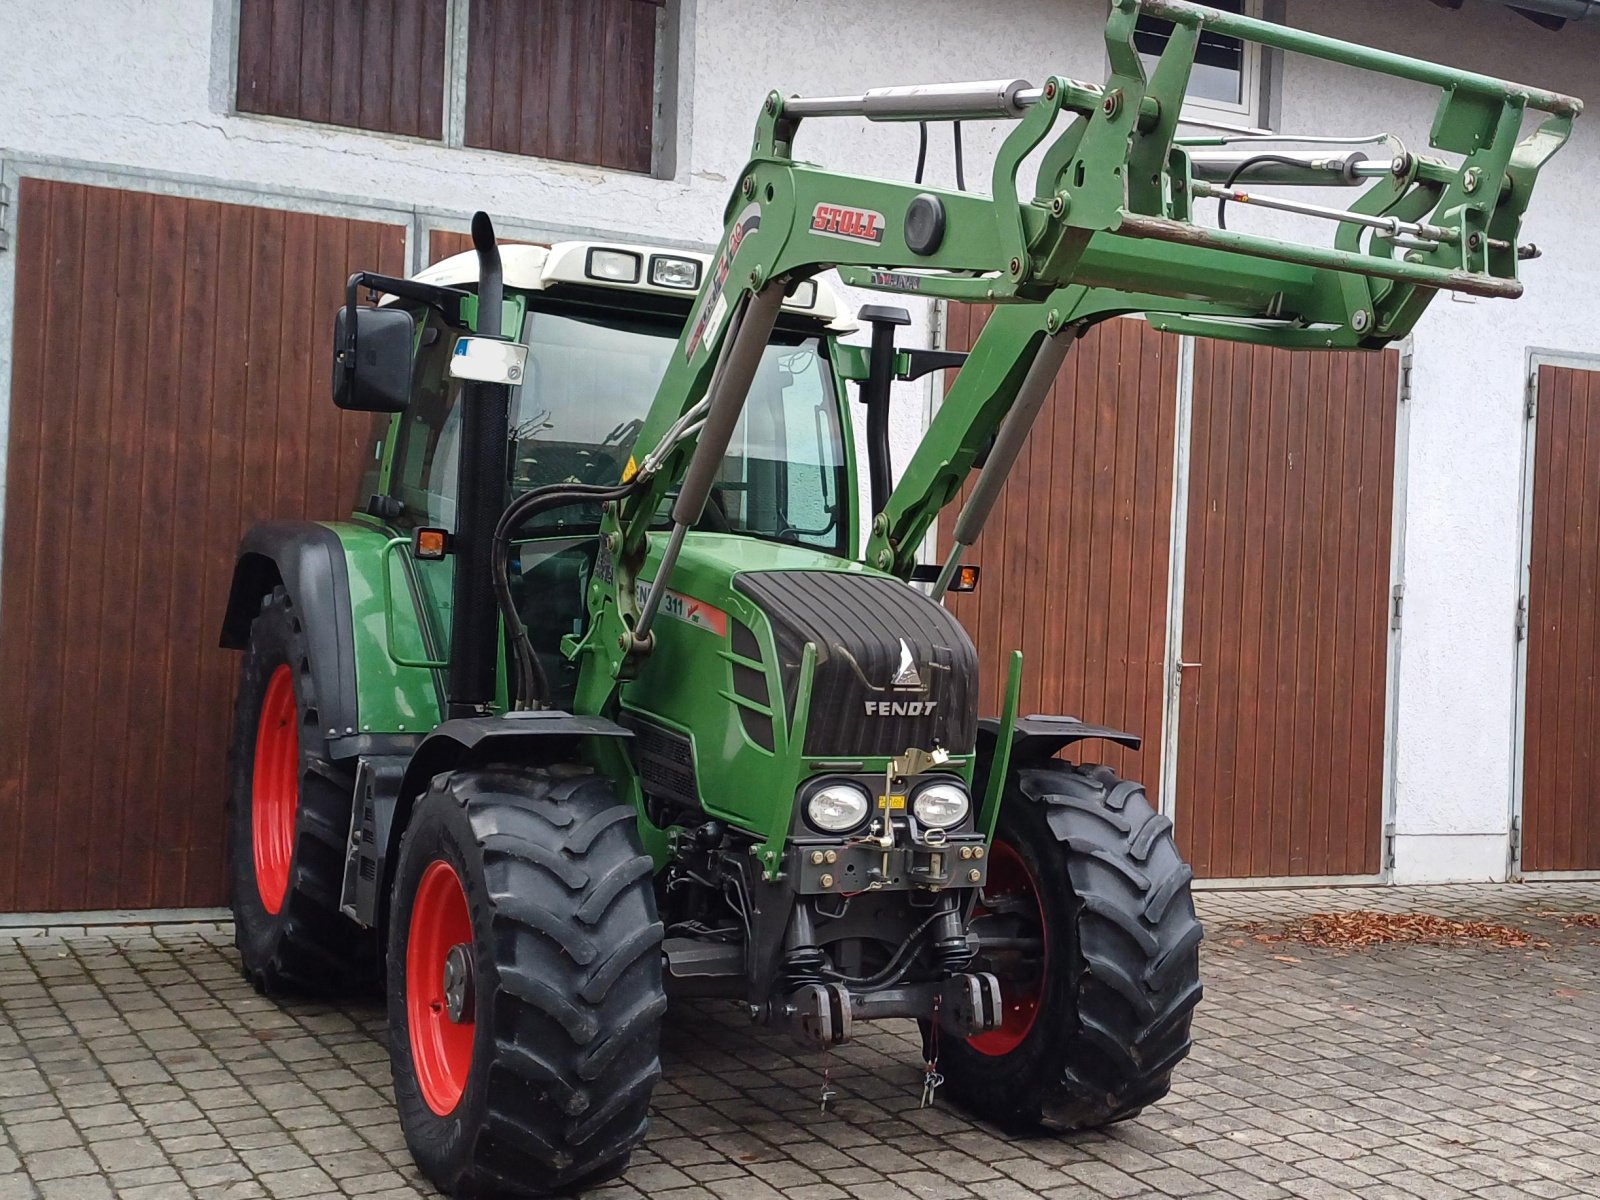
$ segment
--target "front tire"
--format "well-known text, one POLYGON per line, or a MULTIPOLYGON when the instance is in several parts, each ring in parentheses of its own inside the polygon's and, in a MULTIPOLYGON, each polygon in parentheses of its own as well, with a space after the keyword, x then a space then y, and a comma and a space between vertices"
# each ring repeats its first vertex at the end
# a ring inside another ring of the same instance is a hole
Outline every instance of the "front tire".
POLYGON ((1201 997, 1197 954, 1202 935, 1190 894, 1191 873, 1176 851, 1169 821, 1152 809, 1141 785, 1119 778, 1107 768, 1054 763, 1015 770, 1000 812, 985 893, 990 908, 1042 942, 1043 955, 983 963, 978 967, 999 972, 1006 1019, 1000 1028, 964 1041, 945 1041, 939 1062, 955 1099, 982 1118, 1016 1131, 1048 1126, 1071 1130, 1099 1127, 1130 1117, 1168 1092, 1172 1070, 1189 1052, 1191 1012, 1201 997))
POLYGON ((389 924, 388 1018, 396 1100, 406 1140, 420 1168, 440 1189, 453 1196, 543 1196, 567 1194, 620 1174, 645 1132, 651 1094, 660 1075, 659 1030, 666 1007, 651 859, 641 851, 634 809, 618 800, 608 780, 585 769, 498 766, 438 776, 411 816, 401 847, 389 924))
POLYGON ((227 824, 230 900, 242 970, 259 992, 337 995, 372 985, 374 937, 339 911, 354 781, 327 761, 304 632, 286 590, 279 586, 262 599, 242 661, 234 717, 227 824))

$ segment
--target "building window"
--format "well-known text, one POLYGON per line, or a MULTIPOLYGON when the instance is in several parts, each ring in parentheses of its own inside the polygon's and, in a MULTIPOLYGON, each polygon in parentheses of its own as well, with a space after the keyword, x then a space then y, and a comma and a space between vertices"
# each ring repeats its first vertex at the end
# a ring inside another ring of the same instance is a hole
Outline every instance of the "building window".
MULTIPOLYGON (((1184 113, 1203 119, 1255 125, 1261 120, 1261 46, 1205 30, 1201 36, 1186 94, 1184 113)), ((1136 26, 1135 45, 1150 70, 1166 45, 1172 28, 1171 23, 1140 15, 1136 26)), ((1262 16, 1260 0, 1206 0, 1211 8, 1258 18, 1262 16)))
POLYGON ((441 140, 444 130, 447 0, 240 0, 236 100, 238 111, 441 140))
POLYGON ((470 146, 640 172, 651 170, 654 137, 659 0, 471 0, 471 34, 466 83, 465 143, 470 146))
POLYGON ((660 88, 668 25, 665 0, 238 0, 236 111, 320 123, 642 173, 654 170, 660 88))

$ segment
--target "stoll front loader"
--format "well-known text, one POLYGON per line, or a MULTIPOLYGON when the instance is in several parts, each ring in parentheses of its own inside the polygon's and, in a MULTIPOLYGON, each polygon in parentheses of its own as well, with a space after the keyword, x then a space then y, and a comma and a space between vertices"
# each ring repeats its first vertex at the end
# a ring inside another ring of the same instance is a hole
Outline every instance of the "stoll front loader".
POLYGON ((1567 138, 1579 101, 1169 0, 1114 0, 1105 37, 1111 76, 1103 88, 1064 78, 884 89, 838 98, 767 97, 713 257, 596 243, 498 249, 486 217, 474 222, 475 250, 408 281, 358 274, 335 329, 334 399, 345 408, 394 413, 348 523, 266 523, 243 539, 222 640, 242 652, 230 808, 233 901, 244 970, 263 991, 332 990, 385 979, 397 1103, 409 1144, 424 1172, 454 1195, 565 1193, 619 1173, 644 1133, 669 995, 726 997, 821 1048, 846 1041, 859 1021, 913 1017, 924 1029, 924 1086, 1009 1129, 1094 1127, 1131 1116, 1166 1093, 1201 992, 1189 870, 1139 784, 1055 756, 1084 739, 1138 740, 1065 717, 1018 717, 1019 657, 997 719, 979 720, 975 647, 941 604, 1072 342, 1096 321, 1136 313, 1163 329, 1290 348, 1379 348, 1407 334, 1439 290, 1515 298, 1521 220, 1539 169, 1567 138), (1429 153, 1258 149, 1259 130, 1177 138, 1179 111, 1202 28, 1429 86, 1441 93, 1429 153), (875 309, 872 349, 840 343, 844 322, 813 276, 832 267, 854 286, 998 306, 892 491, 884 414, 891 383, 956 360, 893 347, 894 310, 875 309), (807 121, 845 116, 896 122, 1013 118, 986 195, 832 173, 793 157, 807 121), (1285 240, 1196 220, 1203 197, 1331 219, 1332 245, 1285 240), (917 556, 932 523, 976 469, 930 598, 917 556), (868 401, 869 494, 857 491, 846 382, 868 401), (1353 191, 1348 209, 1243 190, 1257 179, 1353 191), (1174 23, 1148 75, 1132 41, 1140 11, 1174 23), (387 294, 379 307, 357 307, 360 287, 387 294))

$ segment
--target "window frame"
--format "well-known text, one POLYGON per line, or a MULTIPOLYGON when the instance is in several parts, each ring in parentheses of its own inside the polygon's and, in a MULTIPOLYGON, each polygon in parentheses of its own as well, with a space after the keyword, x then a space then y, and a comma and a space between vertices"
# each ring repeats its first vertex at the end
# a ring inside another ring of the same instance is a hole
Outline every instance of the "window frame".
MULTIPOLYGON (((1241 39, 1243 53, 1239 88, 1245 101, 1235 104, 1186 94, 1179 122, 1190 116, 1206 121, 1221 121, 1241 124, 1257 128, 1266 128, 1267 111, 1267 56, 1259 43, 1241 39)), ((1256 19, 1265 19, 1266 0, 1241 0, 1242 15, 1256 19)))
POLYGON ((674 178, 678 154, 680 89, 680 73, 693 55, 684 56, 681 44, 685 30, 693 25, 683 17, 682 7, 693 0, 661 0, 657 7, 653 75, 651 161, 649 169, 643 172, 575 160, 558 159, 468 145, 466 138, 467 83, 472 0, 446 0, 441 137, 435 138, 240 109, 238 95, 244 0, 217 0, 217 19, 227 18, 227 38, 213 38, 216 53, 227 57, 212 77, 214 87, 224 84, 216 105, 225 116, 236 119, 334 130, 354 136, 378 138, 511 158, 530 163, 555 163, 628 178, 674 178))
MULTIPOLYGON (((413 352, 413 382, 412 403, 398 415, 390 436, 391 445, 388 449, 389 471, 383 494, 401 503, 402 511, 387 523, 404 533, 429 524, 440 524, 453 529, 455 521, 443 521, 444 514, 427 511, 427 504, 433 495, 423 486, 412 486, 404 479, 407 455, 418 426, 428 424, 419 414, 415 404, 417 383, 425 354, 441 354, 446 365, 443 379, 445 395, 444 417, 434 438, 433 452, 437 452, 438 444, 459 400, 460 382, 448 374, 448 361, 459 331, 455 331, 432 309, 406 306, 418 323, 417 344, 413 352), (424 344, 427 329, 436 321, 440 334, 434 343, 424 344)), ((452 510, 457 502, 454 493, 455 479, 450 479, 448 498, 452 510)))
MULTIPOLYGON (((812 329, 805 318, 780 319, 773 336, 794 339, 793 349, 814 339, 819 383, 828 426, 818 434, 833 433, 841 459, 826 477, 836 510, 834 541, 828 545, 743 528, 729 530, 740 536, 782 545, 795 545, 828 555, 849 558, 857 554, 858 497, 854 486, 855 466, 853 431, 848 412, 848 399, 835 359, 832 337, 819 325, 812 329)), ((453 472, 443 493, 433 493, 405 482, 407 456, 419 425, 426 425, 415 406, 415 393, 425 354, 438 353, 448 362, 448 350, 462 331, 454 331, 433 310, 404 304, 418 322, 417 342, 413 354, 413 404, 393 418, 383 451, 379 494, 401 502, 403 512, 385 520, 390 527, 407 534, 424 525, 455 526, 454 514, 427 511, 427 503, 436 496, 445 496, 452 511, 456 503, 453 472), (423 344, 427 328, 437 321, 442 334, 436 344, 423 344)), ((606 309, 605 301, 585 292, 555 296, 539 293, 518 294, 517 339, 526 344, 526 321, 541 312, 557 316, 593 315, 606 309)), ((450 377, 447 370, 444 414, 435 437, 434 454, 460 400, 461 381, 450 377)), ((685 321, 688 316, 648 304, 634 308, 621 307, 645 321, 685 321)), ((589 535, 597 531, 575 526, 560 530, 527 529, 518 541, 589 535)), ((596 289, 603 298, 608 289, 596 289)))

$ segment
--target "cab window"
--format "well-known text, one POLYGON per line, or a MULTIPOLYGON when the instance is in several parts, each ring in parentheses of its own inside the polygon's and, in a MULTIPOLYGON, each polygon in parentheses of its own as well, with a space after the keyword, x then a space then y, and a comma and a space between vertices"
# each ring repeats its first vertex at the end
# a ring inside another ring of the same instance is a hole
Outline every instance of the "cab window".
POLYGON ((400 419, 391 476, 390 495, 404 504, 404 511, 396 522, 409 528, 420 525, 455 529, 456 466, 459 450, 459 416, 456 403, 460 388, 448 371, 456 334, 435 311, 428 311, 419 336, 412 401, 400 419))

